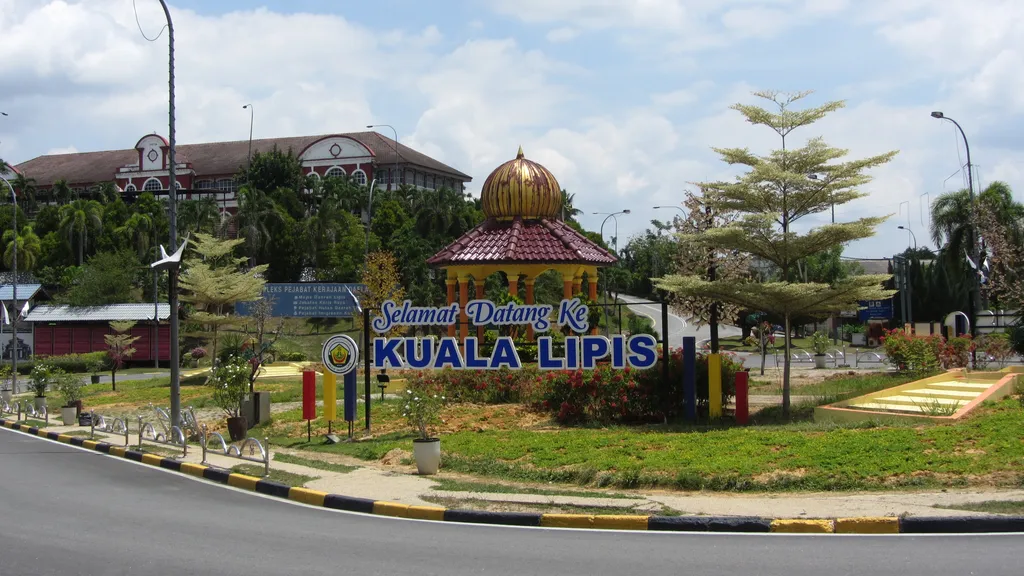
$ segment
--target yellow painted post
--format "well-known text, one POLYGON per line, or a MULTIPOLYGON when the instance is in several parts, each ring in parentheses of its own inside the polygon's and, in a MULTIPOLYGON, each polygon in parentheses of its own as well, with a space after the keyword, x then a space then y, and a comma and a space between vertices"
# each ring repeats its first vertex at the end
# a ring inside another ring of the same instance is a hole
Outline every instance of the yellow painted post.
POLYGON ((328 422, 333 422, 336 418, 337 389, 336 374, 325 369, 323 379, 324 419, 328 422))
POLYGON ((721 358, 720 354, 708 354, 708 361, 709 393, 709 418, 720 418, 722 415, 722 405, 721 401, 722 391, 722 377, 721 358))

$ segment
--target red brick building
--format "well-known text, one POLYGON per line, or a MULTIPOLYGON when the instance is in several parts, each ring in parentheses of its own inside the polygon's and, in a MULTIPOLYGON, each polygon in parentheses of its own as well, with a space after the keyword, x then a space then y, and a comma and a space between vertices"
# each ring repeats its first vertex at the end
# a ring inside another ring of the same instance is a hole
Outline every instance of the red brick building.
MULTIPOLYGON (((252 140, 252 152, 268 152, 276 146, 281 152, 290 150, 300 159, 304 173, 319 177, 347 175, 360 184, 368 184, 375 178, 379 188, 391 189, 403 184, 425 189, 450 188, 462 191, 470 176, 376 132, 353 133, 252 140)), ((154 133, 141 138, 131 149, 46 155, 15 165, 14 170, 34 180, 40 192, 51 188, 56 181, 64 179, 73 190, 84 191, 97 184, 113 181, 128 201, 142 191, 151 191, 157 196, 166 195, 169 183, 169 144, 165 138, 154 133)), ((214 198, 223 209, 232 213, 237 206, 235 194, 240 184, 234 178, 246 165, 249 152, 249 140, 195 144, 177 144, 176 149, 176 179, 181 199, 214 198)))

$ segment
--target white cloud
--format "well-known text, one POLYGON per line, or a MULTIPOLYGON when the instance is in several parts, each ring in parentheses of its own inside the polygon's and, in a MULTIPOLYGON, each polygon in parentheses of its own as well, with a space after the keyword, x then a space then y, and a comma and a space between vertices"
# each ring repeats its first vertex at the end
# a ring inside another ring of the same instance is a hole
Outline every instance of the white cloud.
POLYGON ((579 36, 579 32, 577 29, 569 27, 562 27, 551 30, 547 33, 546 37, 549 42, 556 43, 568 42, 579 36))
POLYGON ((68 147, 58 148, 52 148, 46 152, 47 155, 66 154, 78 153, 80 151, 72 145, 68 147))

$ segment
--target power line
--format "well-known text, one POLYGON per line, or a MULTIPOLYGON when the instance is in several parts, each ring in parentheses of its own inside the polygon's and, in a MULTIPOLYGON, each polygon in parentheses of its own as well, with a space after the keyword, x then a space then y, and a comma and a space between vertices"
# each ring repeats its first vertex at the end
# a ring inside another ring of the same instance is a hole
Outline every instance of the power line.
POLYGON ((167 29, 167 25, 165 24, 154 38, 149 38, 145 33, 142 27, 140 22, 136 4, 136 0, 133 0, 133 9, 138 28, 143 38, 150 42, 154 42, 158 40, 161 36, 163 31, 167 29))

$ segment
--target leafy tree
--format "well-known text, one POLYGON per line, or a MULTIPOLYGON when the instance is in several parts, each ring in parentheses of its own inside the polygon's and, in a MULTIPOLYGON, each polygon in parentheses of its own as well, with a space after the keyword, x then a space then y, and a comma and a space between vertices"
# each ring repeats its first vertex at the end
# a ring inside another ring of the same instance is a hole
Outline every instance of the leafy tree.
MULTIPOLYGON (((389 299, 400 303, 405 297, 405 291, 401 284, 397 261, 392 253, 385 251, 376 251, 369 254, 366 260, 361 276, 361 283, 366 287, 357 294, 362 308, 366 310, 379 310, 382 304, 389 299)), ((403 327, 397 326, 389 332, 387 336, 396 336, 405 332, 403 327)))
POLYGON ((57 179, 51 188, 50 193, 50 199, 56 202, 58 206, 63 206, 71 202, 74 195, 70 187, 65 179, 57 179))
POLYGON ((27 212, 35 213, 38 206, 36 180, 19 173, 17 173, 11 183, 17 193, 19 205, 23 207, 27 212))
POLYGON ((111 361, 111 376, 112 390, 116 392, 116 373, 125 363, 129 359, 133 356, 136 350, 132 345, 140 338, 131 336, 130 332, 135 325, 135 321, 112 321, 109 326, 116 333, 104 335, 105 342, 108 347, 108 355, 111 361))
POLYGON ((211 336, 211 358, 217 358, 218 333, 221 327, 232 323, 236 320, 230 313, 230 308, 237 302, 252 302, 260 299, 265 282, 263 275, 267 269, 267 265, 259 265, 243 271, 242 266, 246 261, 246 257, 236 257, 233 252, 245 241, 241 239, 220 239, 204 233, 197 233, 195 239, 191 240, 192 254, 187 260, 179 281, 179 287, 184 293, 180 300, 193 304, 195 310, 190 319, 202 325, 211 336))
POLYGON ((561 192, 561 219, 564 221, 575 221, 577 216, 582 215, 584 211, 574 206, 575 195, 574 193, 570 194, 564 188, 561 192))
POLYGON ((293 218, 282 208, 276 207, 274 212, 278 215, 267 223, 268 241, 264 249, 266 256, 264 261, 268 264, 267 279, 271 282, 296 282, 300 280, 306 263, 303 236, 302 224, 293 218))
POLYGON ((992 215, 992 224, 996 224, 1005 229, 1010 238, 1019 242, 1024 236, 1024 206, 1014 201, 1010 187, 1001 181, 992 183, 981 192, 976 200, 976 210, 972 210, 969 190, 965 189, 940 195, 933 203, 930 227, 932 239, 936 246, 942 247, 944 256, 955 270, 966 274, 968 270, 965 257, 970 252, 969 239, 976 226, 976 219, 971 215, 988 213, 992 215))
POLYGON ((761 157, 743 148, 715 149, 726 163, 750 168, 733 182, 712 182, 701 184, 707 201, 717 210, 738 212, 741 216, 734 224, 695 235, 691 239, 706 246, 738 251, 774 264, 781 271, 782 281, 756 283, 731 280, 708 281, 698 276, 667 278, 659 282, 659 286, 682 295, 708 298, 778 314, 783 317, 785 326, 785 359, 783 379, 783 413, 788 417, 790 409, 791 320, 795 314, 826 314, 837 311, 858 309, 858 301, 889 298, 894 292, 881 288, 888 275, 857 275, 829 284, 787 282, 799 261, 824 249, 869 236, 885 218, 865 218, 849 223, 825 224, 802 235, 792 230, 793 223, 806 216, 822 212, 865 195, 856 188, 871 180, 864 171, 888 162, 896 152, 845 162, 835 162, 845 155, 845 151, 827 146, 822 138, 814 138, 798 149, 787 145, 787 138, 795 129, 809 125, 843 106, 843 102, 829 102, 821 106, 800 110, 791 109, 790 105, 807 96, 808 92, 785 95, 772 91, 755 93, 776 105, 777 112, 755 106, 739 104, 732 106, 751 123, 768 127, 781 137, 782 148, 761 157))
MULTIPOLYGON (((38 264, 41 253, 41 240, 33 231, 32 226, 24 226, 17 237, 18 271, 30 271, 35 269, 38 264)), ((13 266, 13 254, 15 243, 13 230, 9 230, 2 235, 5 246, 3 257, 5 266, 9 269, 13 266)))
POLYGON ((88 232, 102 230, 102 219, 103 209, 99 202, 92 200, 77 199, 60 207, 60 230, 65 234, 69 241, 77 243, 78 257, 78 265, 82 265, 84 261, 85 248, 88 241, 88 232))
POLYGON ((177 207, 177 221, 178 233, 182 235, 191 235, 197 232, 214 233, 221 223, 221 214, 215 199, 207 197, 199 200, 187 200, 179 203, 177 207))
POLYGON ((124 250, 117 252, 102 252, 91 257, 87 264, 81 268, 81 273, 75 277, 69 290, 59 299, 64 303, 75 306, 93 306, 122 303, 139 302, 141 298, 141 291, 138 286, 140 277, 145 272, 134 251, 124 250))
POLYGON ((337 215, 337 223, 330 236, 330 241, 325 240, 320 243, 315 259, 316 267, 315 272, 318 280, 330 282, 355 282, 359 277, 365 251, 365 232, 359 220, 352 213, 342 212, 337 215))
POLYGON ((252 154, 251 169, 247 175, 245 165, 241 169, 241 174, 237 179, 241 182, 245 182, 245 188, 266 191, 271 200, 282 206, 293 218, 298 219, 303 216, 303 207, 297 193, 305 188, 305 178, 300 160, 291 150, 281 151, 275 146, 271 151, 252 154))
POLYGON ((1024 309, 1024 247, 1018 238, 1019 231, 1014 228, 1014 224, 1001 222, 1000 213, 994 210, 980 210, 976 216, 975 222, 986 244, 988 271, 988 280, 984 288, 988 295, 998 302, 1001 308, 1020 310, 1024 309))
POLYGON ((243 186, 239 191, 239 204, 238 211, 234 216, 239 234, 244 240, 251 263, 255 263, 262 253, 270 239, 268 224, 274 221, 280 221, 281 213, 277 211, 274 201, 263 191, 257 188, 243 186))
POLYGON ((150 241, 153 236, 153 224, 151 219, 147 214, 141 213, 136 213, 131 215, 123 225, 117 229, 116 233, 122 239, 123 245, 134 245, 140 260, 146 257, 150 246, 150 241))

